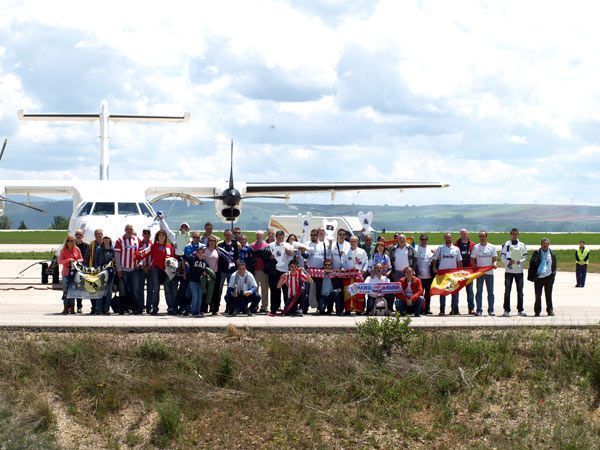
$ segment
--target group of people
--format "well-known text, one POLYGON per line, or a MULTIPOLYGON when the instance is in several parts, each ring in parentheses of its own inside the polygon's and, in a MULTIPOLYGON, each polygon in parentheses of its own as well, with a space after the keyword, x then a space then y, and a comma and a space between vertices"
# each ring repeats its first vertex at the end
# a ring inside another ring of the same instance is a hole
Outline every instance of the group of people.
MULTIPOLYGON (((114 243, 98 229, 91 243, 83 242, 83 233, 78 230, 74 236, 68 236, 59 257, 65 287, 72 273, 72 262, 79 262, 92 267, 101 267, 113 260, 105 298, 92 301, 91 314, 110 314, 110 308, 120 314, 158 314, 160 288, 163 284, 167 315, 218 315, 224 298, 226 315, 265 313, 270 316, 306 314, 311 308, 318 314, 356 315, 377 313, 376 305, 384 305, 386 314, 395 310, 402 314, 433 314, 430 290, 436 272, 469 267, 492 267, 465 288, 468 314, 482 317, 484 284, 487 294, 487 315, 494 316, 494 272, 499 250, 488 242, 488 233, 480 230, 477 243, 472 241, 466 229, 460 230, 460 237, 454 241, 451 233, 444 233, 444 244, 435 247, 430 245, 426 234, 421 234, 418 242, 410 242, 404 234, 397 233, 392 242, 365 232, 357 236, 340 228, 334 236, 326 236, 325 227, 314 228, 302 243, 296 235, 273 230, 257 231, 255 241, 251 243, 239 228, 225 229, 222 241, 213 234, 213 224, 206 223, 203 233, 192 231, 187 223, 182 223, 177 231, 171 231, 164 217, 159 217, 160 229, 153 238, 149 229, 144 229, 140 238, 131 225, 127 225, 122 236, 114 243), (364 294, 353 293, 348 287, 354 283, 373 284, 396 282, 397 290, 392 293, 378 290, 364 294)), ((500 257, 505 266, 503 316, 511 314, 511 287, 516 284, 518 315, 525 316, 523 296, 524 264, 528 256, 526 246, 518 239, 519 231, 512 228, 509 239, 500 249, 500 257)), ((543 291, 545 295, 547 315, 553 315, 552 290, 556 269, 556 257, 549 247, 549 239, 543 239, 540 248, 532 253, 527 278, 535 283, 534 315, 540 316, 543 291)), ((583 287, 589 252, 581 242, 577 257, 577 286, 583 287)), ((65 293, 63 314, 82 312, 81 299, 70 299, 65 293)), ((451 295, 450 315, 459 315, 459 292, 451 295)), ((442 295, 439 302, 439 315, 446 315, 446 297, 442 295)))

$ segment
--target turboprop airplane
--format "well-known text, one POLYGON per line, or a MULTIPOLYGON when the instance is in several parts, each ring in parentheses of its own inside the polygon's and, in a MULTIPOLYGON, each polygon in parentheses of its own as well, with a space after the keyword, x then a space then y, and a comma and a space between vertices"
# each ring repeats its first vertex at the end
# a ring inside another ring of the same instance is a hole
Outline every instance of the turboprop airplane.
POLYGON ((100 121, 100 159, 98 180, 38 180, 0 180, 0 216, 3 212, 4 202, 16 202, 5 196, 17 194, 46 194, 67 195, 72 198, 73 210, 69 224, 69 230, 72 234, 77 229, 84 230, 84 240, 91 241, 95 229, 101 228, 105 235, 115 238, 121 235, 126 224, 132 224, 138 233, 145 227, 149 227, 154 233, 158 228, 152 203, 165 198, 179 198, 198 205, 203 199, 214 199, 215 215, 224 222, 233 224, 240 217, 243 199, 254 198, 270 198, 287 199, 295 193, 331 192, 332 196, 338 191, 395 190, 426 188, 440 188, 448 186, 438 182, 249 182, 233 184, 233 140, 231 144, 231 163, 228 183, 201 183, 194 181, 155 182, 128 180, 109 180, 109 122, 133 122, 142 121, 176 123, 189 122, 189 113, 179 116, 118 115, 109 114, 107 103, 103 101, 99 114, 26 114, 22 111, 18 111, 18 119, 23 120, 66 121, 100 121))

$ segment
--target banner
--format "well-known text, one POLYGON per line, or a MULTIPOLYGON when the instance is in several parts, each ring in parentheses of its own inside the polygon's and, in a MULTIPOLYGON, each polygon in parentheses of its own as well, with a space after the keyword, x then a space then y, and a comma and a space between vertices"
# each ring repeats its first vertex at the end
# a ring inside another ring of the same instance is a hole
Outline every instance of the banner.
POLYGON ((386 294, 402 292, 402 287, 400 282, 386 282, 382 283, 355 283, 349 286, 348 285, 348 290, 351 295, 364 294, 369 294, 373 295, 378 294, 386 294))
POLYGON ((67 293, 67 298, 95 299, 99 299, 104 297, 114 274, 113 263, 111 262, 101 267, 97 268, 85 266, 79 263, 73 263, 70 273, 70 278, 67 293))
POLYGON ((312 278, 350 278, 359 277, 360 271, 356 269, 325 269, 309 268, 308 272, 312 278))
POLYGON ((491 266, 475 268, 471 267, 464 268, 440 270, 436 275, 432 283, 430 291, 430 295, 448 295, 456 293, 465 286, 470 283, 475 279, 481 276, 486 272, 494 268, 491 266))

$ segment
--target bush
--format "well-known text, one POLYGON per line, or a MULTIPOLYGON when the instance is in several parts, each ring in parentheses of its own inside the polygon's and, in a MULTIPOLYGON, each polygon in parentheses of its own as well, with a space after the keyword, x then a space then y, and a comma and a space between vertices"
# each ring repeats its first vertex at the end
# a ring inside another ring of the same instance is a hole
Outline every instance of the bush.
POLYGON ((216 382, 217 386, 222 387, 228 384, 232 380, 235 369, 235 364, 228 352, 224 352, 220 354, 217 370, 216 378, 216 382))
POLYGON ((391 356, 394 351, 407 345, 413 339, 415 332, 409 326, 411 321, 409 317, 402 318, 397 314, 392 317, 387 317, 381 320, 371 317, 357 327, 359 344, 367 356, 377 361, 382 361, 385 356, 391 356))
POLYGON ((138 352, 138 356, 144 359, 152 361, 161 361, 167 359, 169 355, 169 350, 166 344, 160 341, 149 339, 142 342, 139 347, 138 352))
POLYGON ((160 447, 164 447, 171 441, 178 436, 181 431, 181 410, 179 400, 175 397, 168 393, 156 404, 156 410, 158 414, 158 421, 154 439, 155 443, 160 447))

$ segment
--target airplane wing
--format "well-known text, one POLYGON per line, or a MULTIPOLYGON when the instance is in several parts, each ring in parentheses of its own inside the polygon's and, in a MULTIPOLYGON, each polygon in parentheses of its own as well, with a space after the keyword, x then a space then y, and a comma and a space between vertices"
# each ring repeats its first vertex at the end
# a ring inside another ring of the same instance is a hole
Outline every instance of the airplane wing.
POLYGON ((447 187, 447 184, 436 182, 315 182, 311 183, 301 182, 246 182, 246 196, 250 197, 254 196, 299 193, 349 191, 382 190, 397 190, 427 188, 440 188, 447 187))

